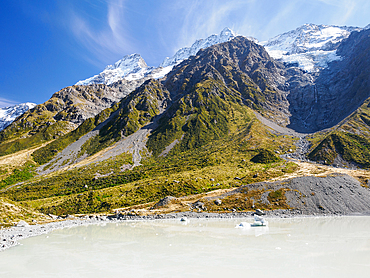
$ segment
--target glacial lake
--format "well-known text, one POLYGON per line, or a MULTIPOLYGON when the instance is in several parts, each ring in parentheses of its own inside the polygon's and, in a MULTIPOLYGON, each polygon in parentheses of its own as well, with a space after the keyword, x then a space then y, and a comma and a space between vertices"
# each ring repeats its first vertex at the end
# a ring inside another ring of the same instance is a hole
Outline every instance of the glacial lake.
POLYGON ((353 217, 304 218, 286 219, 268 219, 269 227, 234 228, 241 222, 253 223, 253 219, 190 219, 187 223, 176 220, 136 221, 74 227, 56 230, 48 234, 22 240, 20 245, 0 253, 0 277, 157 277, 337 277, 370 277, 370 217, 353 217))

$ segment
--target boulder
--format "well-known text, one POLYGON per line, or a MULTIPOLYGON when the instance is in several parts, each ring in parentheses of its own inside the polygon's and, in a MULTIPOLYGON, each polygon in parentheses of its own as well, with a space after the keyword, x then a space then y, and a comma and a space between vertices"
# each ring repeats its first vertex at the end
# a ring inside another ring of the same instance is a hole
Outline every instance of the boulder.
POLYGON ((26 227, 30 225, 26 222, 22 220, 18 222, 16 226, 19 227, 26 227))
POLYGON ((162 207, 167 205, 171 203, 173 201, 177 200, 177 198, 172 196, 166 196, 165 198, 161 199, 158 203, 154 205, 154 208, 162 207))

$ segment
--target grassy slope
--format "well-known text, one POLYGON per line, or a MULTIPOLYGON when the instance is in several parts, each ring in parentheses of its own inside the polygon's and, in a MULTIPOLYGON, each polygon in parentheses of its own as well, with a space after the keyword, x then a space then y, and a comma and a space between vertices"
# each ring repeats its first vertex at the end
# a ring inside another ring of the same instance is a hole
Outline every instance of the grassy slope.
POLYGON ((369 168, 370 166, 370 99, 367 99, 362 106, 358 108, 355 112, 342 122, 336 127, 326 133, 317 133, 312 137, 313 146, 308 156, 311 160, 320 161, 326 164, 332 164, 335 158, 339 155, 345 160, 354 163, 364 168, 369 168))
POLYGON ((180 147, 171 151, 168 156, 159 158, 149 157, 144 161, 142 166, 121 172, 120 167, 130 161, 130 157, 123 157, 120 161, 114 160, 66 172, 56 173, 48 177, 37 179, 19 188, 15 188, 2 195, 45 212, 57 214, 97 212, 159 200, 167 195, 180 196, 210 191, 221 188, 233 187, 278 176, 295 169, 293 165, 281 161, 271 164, 260 164, 249 161, 264 148, 284 150, 291 148, 292 142, 291 138, 279 137, 268 133, 256 119, 250 109, 240 106, 238 110, 234 110, 228 116, 229 124, 229 131, 225 136, 183 152, 180 147), (111 173, 111 175, 94 179, 98 171, 102 175, 111 173), (257 172, 259 177, 253 178, 257 172))

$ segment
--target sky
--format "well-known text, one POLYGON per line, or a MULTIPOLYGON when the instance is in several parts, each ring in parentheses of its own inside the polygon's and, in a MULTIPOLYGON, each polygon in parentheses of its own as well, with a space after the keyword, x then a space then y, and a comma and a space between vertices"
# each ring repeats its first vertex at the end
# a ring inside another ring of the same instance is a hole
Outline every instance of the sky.
POLYGON ((370 23, 370 1, 365 0, 201 0, 38 0, 0 0, 0 108, 25 102, 43 103, 59 90, 101 72, 107 65, 112 64, 126 55, 134 53, 140 54, 149 66, 158 66, 166 56, 172 56, 180 47, 191 46, 196 39, 205 38, 213 34, 218 34, 227 26, 240 35, 251 36, 263 42, 277 35, 294 29, 306 23, 364 27, 370 23))

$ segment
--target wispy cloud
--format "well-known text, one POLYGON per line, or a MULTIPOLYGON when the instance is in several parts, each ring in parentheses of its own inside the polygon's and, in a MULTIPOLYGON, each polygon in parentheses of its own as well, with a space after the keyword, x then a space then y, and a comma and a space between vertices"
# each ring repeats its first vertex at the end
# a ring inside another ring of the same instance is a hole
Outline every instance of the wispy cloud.
POLYGON ((19 103, 8 99, 2 98, 0 96, 0 108, 11 106, 18 104, 19 103))
MULTIPOLYGON (((126 24, 125 19, 125 0, 119 0, 115 1, 106 1, 107 9, 106 19, 100 22, 99 26, 91 24, 89 20, 85 18, 79 13, 74 10, 73 7, 68 10, 69 20, 67 26, 71 31, 77 41, 97 58, 97 62, 105 63, 118 55, 122 55, 122 53, 126 53, 132 49, 129 36, 125 29, 126 24)), ((85 59, 92 59, 88 58, 87 54, 85 59)), ((91 64, 95 61, 90 60, 91 64)))
POLYGON ((225 26, 225 22, 231 23, 234 21, 229 19, 239 10, 244 6, 255 2, 255 0, 243 1, 199 1, 193 0, 195 1, 177 1, 167 8, 166 13, 177 14, 178 18, 180 18, 177 23, 179 27, 175 29, 178 34, 176 42, 173 46, 173 50, 177 50, 179 47, 191 45, 196 39, 203 38, 212 34, 218 33, 225 27, 235 28, 238 22, 233 23, 232 26, 225 26))
POLYGON ((316 2, 325 4, 330 6, 330 12, 329 16, 333 24, 340 25, 346 25, 352 22, 356 21, 357 17, 361 18, 364 11, 368 11, 370 7, 369 0, 316 0, 316 2))

